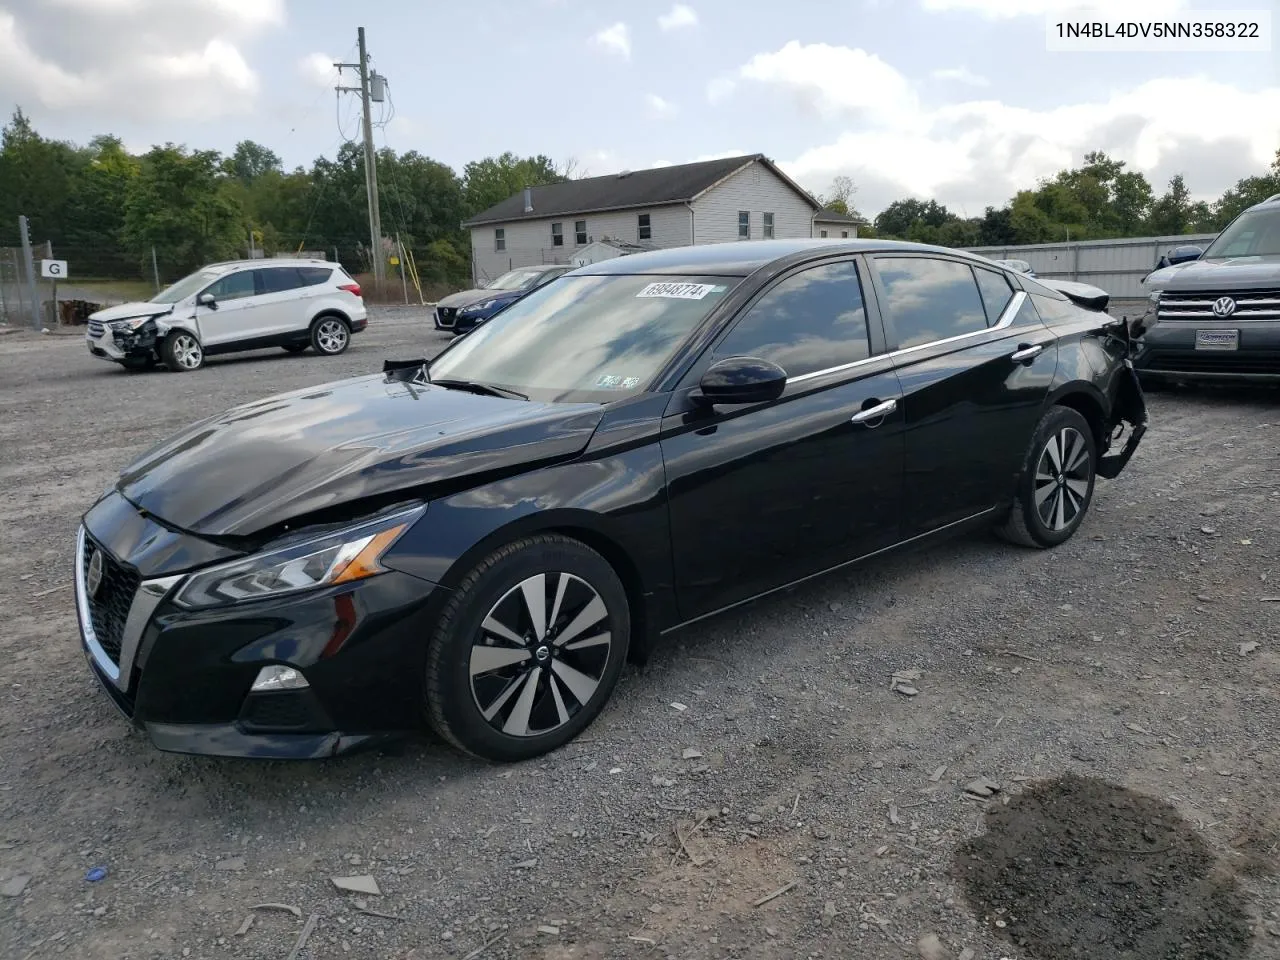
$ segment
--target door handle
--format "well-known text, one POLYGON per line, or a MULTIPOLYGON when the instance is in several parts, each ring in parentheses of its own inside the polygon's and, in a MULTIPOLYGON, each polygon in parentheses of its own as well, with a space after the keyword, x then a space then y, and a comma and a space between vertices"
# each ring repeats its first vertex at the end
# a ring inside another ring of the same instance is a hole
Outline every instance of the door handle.
POLYGON ((879 419, 896 410, 897 398, 891 398, 858 412, 851 417, 851 422, 857 424, 865 424, 879 419))
POLYGON ((1045 348, 1041 345, 1036 345, 1020 344, 1018 349, 1011 355, 1011 359, 1015 362, 1022 362, 1031 360, 1038 356, 1045 348))

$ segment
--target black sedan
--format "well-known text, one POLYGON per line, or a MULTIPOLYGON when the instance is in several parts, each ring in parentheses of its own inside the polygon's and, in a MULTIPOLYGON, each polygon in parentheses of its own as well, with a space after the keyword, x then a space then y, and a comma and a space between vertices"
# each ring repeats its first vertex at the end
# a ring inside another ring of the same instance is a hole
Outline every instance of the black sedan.
POLYGON ((325 757, 429 724, 461 750, 507 762, 537 756, 576 737, 604 707, 628 658, 641 658, 660 635, 800 581, 899 549, 986 527, 1029 547, 1054 547, 1080 528, 1099 478, 1117 476, 1145 430, 1145 404, 1128 358, 1132 334, 1125 324, 1030 279, 953 250, 910 244, 831 240, 737 242, 639 254, 581 268, 524 298, 429 361, 388 362, 383 372, 266 398, 197 423, 139 458, 84 516, 77 549, 75 598, 88 663, 117 705, 162 749, 230 756, 325 757))

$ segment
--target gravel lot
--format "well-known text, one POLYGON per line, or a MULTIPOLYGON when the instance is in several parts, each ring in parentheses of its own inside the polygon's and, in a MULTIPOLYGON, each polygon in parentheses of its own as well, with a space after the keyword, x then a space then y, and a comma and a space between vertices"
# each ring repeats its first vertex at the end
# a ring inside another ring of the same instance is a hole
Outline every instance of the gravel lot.
POLYGON ((382 310, 342 359, 267 353, 216 361, 194 375, 127 374, 89 357, 79 337, 0 336, 0 662, 4 662, 0 744, 0 957, 288 957, 315 914, 301 958, 955 958, 1280 957, 1278 678, 1280 671, 1280 397, 1273 393, 1194 391, 1152 395, 1153 428, 1124 476, 1101 484, 1090 517, 1076 539, 1052 552, 1023 551, 980 536, 824 580, 687 631, 625 677, 611 706, 583 739, 540 762, 503 768, 462 760, 426 737, 393 751, 298 766, 161 755, 128 728, 93 682, 78 647, 69 581, 76 520, 120 467, 154 442, 204 414, 274 392, 378 369, 384 357, 417 357, 444 345, 419 312, 382 310), (344 895, 332 876, 373 875, 381 895, 344 895), (907 675, 914 697, 890 689, 898 671, 907 675), (286 903, 299 913, 253 907, 286 903))

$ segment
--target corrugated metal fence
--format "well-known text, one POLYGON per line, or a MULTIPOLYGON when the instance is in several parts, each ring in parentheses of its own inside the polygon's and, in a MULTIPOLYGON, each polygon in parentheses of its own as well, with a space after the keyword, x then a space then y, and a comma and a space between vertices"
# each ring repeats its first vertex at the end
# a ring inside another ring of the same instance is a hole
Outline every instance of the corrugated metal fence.
POLYGON ((1217 234, 1112 239, 1017 246, 971 248, 967 251, 993 259, 1020 259, 1028 262, 1038 276, 1091 284, 1107 291, 1115 300, 1144 298, 1141 281, 1155 266, 1161 257, 1172 247, 1189 244, 1205 247, 1217 234))

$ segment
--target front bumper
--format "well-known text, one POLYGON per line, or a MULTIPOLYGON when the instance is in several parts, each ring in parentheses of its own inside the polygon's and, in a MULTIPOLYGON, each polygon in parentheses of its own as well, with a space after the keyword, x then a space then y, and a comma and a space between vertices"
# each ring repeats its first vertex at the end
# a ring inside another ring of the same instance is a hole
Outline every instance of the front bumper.
POLYGON ((1160 321, 1145 333, 1134 360, 1135 366, 1144 379, 1172 381, 1212 380, 1246 382, 1280 382, 1280 320, 1242 320, 1160 321), (1208 331, 1229 336, 1231 331, 1236 331, 1236 349, 1197 349, 1197 331, 1208 331))
POLYGON ((203 566, 213 558, 202 540, 160 529, 113 494, 87 514, 77 539, 75 597, 82 647, 92 671, 119 710, 161 750, 232 757, 307 759, 333 756, 403 736, 419 727, 425 651, 422 641, 437 614, 440 588, 397 570, 352 585, 234 607, 193 611, 176 606, 171 599, 196 558, 203 566), (284 663, 301 671, 309 686, 296 690, 254 692, 250 689, 261 667, 284 663), (100 570, 91 573, 93 551, 102 551, 100 570))

